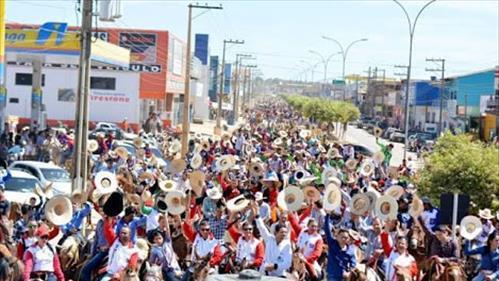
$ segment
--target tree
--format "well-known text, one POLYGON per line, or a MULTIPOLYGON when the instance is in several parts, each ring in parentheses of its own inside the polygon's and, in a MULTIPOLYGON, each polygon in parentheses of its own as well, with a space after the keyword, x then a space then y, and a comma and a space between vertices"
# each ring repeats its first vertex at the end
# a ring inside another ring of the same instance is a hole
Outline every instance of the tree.
POLYGON ((435 145, 434 151, 427 157, 425 166, 416 180, 422 193, 437 201, 441 193, 455 192, 469 194, 472 202, 476 204, 478 208, 490 208, 494 210, 499 210, 499 149, 493 146, 485 146, 481 141, 473 141, 471 137, 463 134, 457 136, 447 133, 439 138, 435 145))

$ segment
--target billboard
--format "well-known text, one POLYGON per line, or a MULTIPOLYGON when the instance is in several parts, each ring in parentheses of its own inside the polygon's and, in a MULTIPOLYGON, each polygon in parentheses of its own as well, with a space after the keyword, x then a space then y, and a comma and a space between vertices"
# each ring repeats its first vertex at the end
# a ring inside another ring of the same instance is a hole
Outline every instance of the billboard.
POLYGON ((224 94, 229 94, 231 91, 231 69, 232 64, 225 64, 224 69, 224 86, 223 84, 224 90, 224 94))
POLYGON ((157 41, 156 34, 152 33, 132 32, 119 32, 119 46, 125 48, 130 49, 131 53, 131 63, 152 64, 156 64, 157 50, 157 41))
POLYGON ((218 82, 218 74, 219 60, 218 56, 210 56, 210 77, 209 94, 210 100, 213 102, 217 100, 218 82))
POLYGON ((208 34, 196 34, 195 37, 195 51, 194 55, 200 60, 203 65, 207 65, 208 63, 208 42, 209 38, 208 34))

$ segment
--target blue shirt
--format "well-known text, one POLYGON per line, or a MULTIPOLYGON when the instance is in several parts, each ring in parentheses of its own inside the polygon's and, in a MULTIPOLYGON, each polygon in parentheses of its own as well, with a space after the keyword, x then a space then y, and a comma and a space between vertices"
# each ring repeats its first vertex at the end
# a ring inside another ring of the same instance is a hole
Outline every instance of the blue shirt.
POLYGON ((131 240, 135 245, 136 239, 136 233, 137 229, 139 226, 143 226, 146 224, 147 218, 146 216, 143 216, 139 217, 134 217, 132 221, 126 223, 122 217, 118 222, 116 226, 116 230, 117 236, 120 232, 122 227, 126 225, 130 228, 130 235, 131 240))
POLYGON ((62 227, 62 230, 64 234, 69 235, 71 231, 71 230, 75 229, 79 231, 82 225, 83 221, 84 218, 89 215, 92 209, 92 207, 90 203, 85 203, 83 207, 79 210, 74 213, 69 223, 68 223, 62 227))
POLYGON ((92 256, 95 255, 100 248, 109 248, 110 246, 104 234, 104 222, 101 218, 96 225, 95 234, 95 241, 92 250, 92 256))
POLYGON ((354 255, 348 249, 344 250, 341 249, 339 244, 333 237, 331 233, 330 223, 329 221, 330 219, 328 214, 325 220, 324 226, 324 230, 326 235, 326 240, 329 247, 328 250, 328 259, 327 270, 328 280, 343 280, 343 273, 348 271, 356 266, 356 260, 354 255))
POLYGON ((499 276, 499 249, 494 250, 496 251, 486 253, 486 250, 487 246, 482 246, 475 249, 471 249, 471 246, 470 241, 466 241, 464 251, 465 255, 473 255, 480 254, 481 258, 480 265, 480 270, 487 270, 491 271, 498 276, 499 276))

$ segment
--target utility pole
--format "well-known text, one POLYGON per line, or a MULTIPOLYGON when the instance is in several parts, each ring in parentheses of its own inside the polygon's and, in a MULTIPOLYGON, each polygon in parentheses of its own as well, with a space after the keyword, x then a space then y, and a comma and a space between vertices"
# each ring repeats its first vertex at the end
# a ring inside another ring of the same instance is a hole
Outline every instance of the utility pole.
POLYGON ((245 107, 249 107, 250 103, 251 85, 251 69, 258 67, 255 65, 246 65, 242 66, 245 68, 244 87, 245 87, 243 94, 243 99, 245 102, 245 107))
POLYGON ((378 70, 383 72, 382 90, 381 100, 382 112, 382 117, 385 118, 385 91, 386 75, 386 71, 387 70, 383 69, 378 70))
POLYGON ((465 107, 464 111, 465 119, 465 132, 468 132, 468 119, 467 106, 467 102, 468 94, 466 94, 464 95, 465 101, 465 107))
POLYGON ((7 96, 6 82, 6 78, 5 47, 5 25, 6 17, 5 19, 6 9, 6 0, 0 0, 0 132, 8 128, 3 128, 5 122, 5 118, 6 112, 5 112, 7 96))
MULTIPOLYGON (((403 127, 405 132, 404 137, 405 135, 404 146, 404 152, 403 159, 406 159, 406 155, 408 148, 408 137, 409 117, 410 117, 409 110, 409 89, 410 85, 409 81, 406 81, 406 85, 404 103, 404 125, 403 127)), ((406 77, 407 80, 411 76, 407 73, 410 71, 410 67, 405 65, 396 65, 393 67, 398 68, 400 68, 405 69, 406 73, 395 73, 396 76, 402 76, 406 77)))
POLYGON ((188 141, 190 129, 190 86, 191 60, 191 42, 192 10, 193 8, 206 9, 222 9, 222 6, 215 6, 188 4, 188 20, 187 43, 186 65, 185 70, 185 80, 183 100, 182 128, 181 145, 181 152, 182 156, 186 156, 188 149, 188 141))
POLYGON ((37 131, 42 128, 41 120, 42 104, 42 92, 43 94, 42 85, 42 62, 40 58, 35 58, 32 62, 32 88, 31 111, 31 128, 37 131))
POLYGON ((224 38, 223 45, 222 65, 221 68, 220 89, 220 91, 218 97, 218 105, 217 114, 216 125, 214 130, 214 134, 217 135, 221 135, 221 131, 222 131, 221 127, 222 109, 222 105, 224 92, 223 91, 224 85, 225 60, 226 44, 244 44, 244 40, 241 41, 237 40, 225 40, 224 38))
POLYGON ((372 108, 371 106, 372 117, 375 118, 376 116, 376 109, 375 111, 376 103, 376 96, 378 91, 377 78, 378 68, 376 67, 375 66, 373 74, 374 84, 374 92, 371 98, 372 98, 372 108))
MULTIPOLYGON (((370 87, 371 79, 371 68, 370 66, 367 72, 368 73, 367 84, 367 88, 366 93, 365 104, 369 104, 368 99, 370 99, 371 85, 370 87)), ((365 111, 367 115, 368 110, 365 110, 365 111)), ((372 114, 372 111, 368 112, 372 114)), ((373 117, 372 115, 371 117, 373 117)))
POLYGON ((238 120, 239 116, 239 101, 240 97, 239 88, 239 82, 240 70, 243 58, 244 59, 252 59, 252 55, 242 54, 236 54, 236 65, 234 77, 234 82, 233 111, 234 116, 233 123, 236 124, 238 120))
POLYGON ((90 81, 91 51, 92 32, 93 0, 83 0, 82 19, 80 42, 79 75, 78 80, 78 89, 75 104, 75 119, 76 125, 75 148, 73 167, 73 191, 78 190, 85 191, 86 187, 88 168, 87 169, 88 153, 87 145, 88 125, 88 101, 90 81))
POLYGON ((441 135, 443 131, 443 98, 445 91, 445 59, 441 59, 441 58, 436 59, 430 58, 431 59, 426 59, 427 62, 433 62, 440 63, 442 67, 435 69, 426 69, 426 71, 435 72, 441 72, 440 86, 439 95, 439 120, 438 133, 437 137, 441 135))

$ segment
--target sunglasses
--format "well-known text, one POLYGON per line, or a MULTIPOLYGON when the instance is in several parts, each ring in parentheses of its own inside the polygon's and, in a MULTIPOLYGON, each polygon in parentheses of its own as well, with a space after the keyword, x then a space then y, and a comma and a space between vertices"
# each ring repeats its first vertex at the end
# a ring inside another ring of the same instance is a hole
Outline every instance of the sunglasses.
POLYGON ((253 231, 253 228, 244 228, 245 231, 253 231))
POLYGON ((201 229, 201 231, 205 232, 209 232, 211 230, 208 228, 203 228, 205 229, 201 229))
POLYGON ((44 240, 47 240, 48 239, 48 235, 44 235, 44 236, 39 237, 44 240))
POLYGON ((36 225, 28 225, 28 228, 35 228, 38 226, 36 225))

